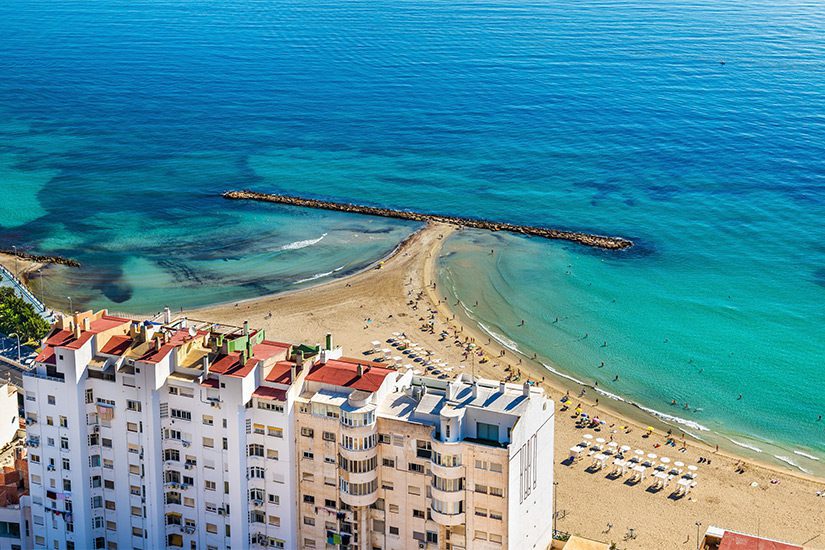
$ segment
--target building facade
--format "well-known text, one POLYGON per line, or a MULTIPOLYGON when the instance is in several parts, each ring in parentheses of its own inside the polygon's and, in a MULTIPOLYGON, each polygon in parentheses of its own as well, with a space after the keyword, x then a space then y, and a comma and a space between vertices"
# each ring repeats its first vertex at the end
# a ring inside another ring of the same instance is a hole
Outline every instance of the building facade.
POLYGON ((33 371, 24 377, 32 535, 30 546, 52 550, 180 548, 214 550, 225 548, 457 548, 546 547, 551 538, 553 405, 539 390, 462 377, 452 381, 415 377, 365 360, 344 358, 328 336, 324 345, 296 345, 268 340, 263 331, 184 319, 172 320, 168 310, 159 318, 140 322, 97 311, 61 318, 46 340, 33 371))

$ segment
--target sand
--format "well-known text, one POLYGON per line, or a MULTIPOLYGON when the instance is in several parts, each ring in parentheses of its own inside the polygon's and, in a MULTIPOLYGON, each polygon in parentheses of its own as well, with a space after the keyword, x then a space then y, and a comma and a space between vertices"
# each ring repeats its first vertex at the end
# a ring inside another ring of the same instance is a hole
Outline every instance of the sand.
POLYGON ((616 542, 620 548, 695 548, 698 521, 702 533, 709 524, 799 543, 807 542, 811 547, 825 547, 825 497, 816 496, 817 490, 825 490, 824 482, 746 461, 743 474, 734 470, 739 460, 690 441, 684 454, 673 447, 653 447, 666 441, 661 428, 649 438, 643 438, 645 425, 662 426, 653 419, 627 417, 582 400, 584 408, 607 422, 599 432, 577 428, 571 411, 561 412, 559 400, 567 388, 541 365, 507 352, 499 358, 502 348, 489 341, 476 327, 461 326, 434 288, 436 262, 444 239, 457 228, 443 225, 430 225, 418 232, 386 260, 358 274, 305 290, 189 311, 190 318, 239 324, 248 319, 253 326, 265 328, 269 338, 292 342, 320 343, 328 331, 334 335, 334 342, 343 346, 348 356, 361 357, 375 339, 384 342, 395 332, 403 332, 455 368, 451 373, 467 372, 497 380, 510 374, 504 368, 520 369, 523 376, 539 382, 545 376, 544 388, 556 402, 555 474, 557 483, 557 529, 607 542, 616 542), (624 444, 699 467, 696 487, 687 498, 670 499, 670 488, 656 493, 647 490, 652 480, 633 486, 606 477, 607 472, 587 473, 588 459, 568 466, 568 449, 582 439, 583 432, 624 444), (464 358, 453 337, 441 341, 438 334, 443 330, 473 338, 492 360, 484 364, 464 358), (434 335, 420 329, 430 317, 435 312, 434 335), (711 458, 711 465, 696 463, 700 456, 711 458), (630 529, 635 530, 636 539, 623 540, 630 529), (628 426, 632 431, 627 435, 621 426, 628 426))

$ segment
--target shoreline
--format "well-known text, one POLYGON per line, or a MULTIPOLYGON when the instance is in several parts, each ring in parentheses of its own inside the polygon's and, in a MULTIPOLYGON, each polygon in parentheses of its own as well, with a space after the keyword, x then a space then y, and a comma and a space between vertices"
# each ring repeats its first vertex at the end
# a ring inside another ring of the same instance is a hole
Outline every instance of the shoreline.
POLYGON ((570 411, 561 411, 559 398, 568 388, 580 389, 531 359, 507 349, 504 358, 494 358, 502 347, 493 338, 488 346, 482 328, 465 320, 438 296, 438 264, 444 241, 460 228, 430 223, 420 227, 388 254, 356 273, 303 288, 240 301, 184 310, 188 317, 239 325, 248 319, 251 325, 265 329, 271 339, 314 344, 330 331, 351 358, 365 356, 373 349, 372 341, 386 342, 393 332, 402 332, 449 363, 452 375, 471 371, 470 361, 459 342, 465 336, 475 338, 491 360, 483 364, 473 361, 472 371, 479 376, 495 379, 506 377, 505 365, 514 364, 527 376, 539 383, 556 403, 554 469, 556 473, 558 509, 557 529, 595 539, 617 539, 622 548, 677 548, 694 538, 696 521, 742 531, 759 531, 775 538, 801 542, 819 534, 825 539, 825 500, 814 493, 825 488, 823 480, 725 451, 715 453, 711 447, 689 438, 684 454, 663 445, 663 423, 629 405, 602 399, 596 408, 590 395, 580 401, 588 413, 596 412, 606 423, 596 431, 577 427, 570 411), (568 448, 580 442, 584 431, 598 437, 616 437, 617 442, 699 466, 698 486, 686 497, 677 500, 645 490, 647 483, 632 488, 621 480, 604 479, 603 473, 588 473, 583 463, 567 464, 568 448), (639 535, 637 540, 621 542, 622 533, 631 528, 639 535), (440 332, 458 330, 459 337, 440 338, 440 332), (657 428, 655 435, 644 437, 647 423, 657 428), (712 464, 698 462, 701 457, 712 457, 712 464), (603 527, 609 523, 616 527, 607 534, 603 527), (808 520, 804 526, 799 523, 802 516, 808 520), (744 474, 736 470, 743 463, 744 474))
MULTIPOLYGON (((825 483, 825 477, 803 471, 800 466, 785 462, 787 466, 767 462, 749 454, 733 452, 722 447, 717 450, 715 446, 689 431, 708 431, 715 438, 723 439, 738 447, 749 449, 742 444, 734 443, 730 438, 741 434, 721 434, 689 420, 656 410, 619 395, 609 392, 564 373, 565 369, 549 358, 543 356, 550 364, 534 359, 520 349, 514 349, 483 328, 482 323, 440 299, 432 287, 433 282, 438 284, 438 273, 436 262, 429 258, 424 261, 429 264, 425 270, 427 294, 432 304, 440 310, 445 317, 458 319, 467 318, 468 322, 458 323, 464 332, 479 342, 489 339, 490 343, 483 346, 496 351, 507 350, 504 357, 495 357, 496 361, 533 374, 529 378, 550 389, 560 397, 570 391, 570 398, 592 409, 603 411, 640 430, 652 425, 660 435, 670 429, 683 433, 690 444, 714 456, 723 456, 732 460, 743 461, 777 473, 816 483, 825 483), (519 363, 511 362, 506 354, 514 354, 523 360, 519 363), (572 392, 586 387, 587 392, 583 397, 572 392), (665 415, 680 419, 670 421, 658 415, 665 415), (702 427, 691 427, 686 423, 692 423, 702 427), (599 399, 592 398, 593 394, 599 399)), ((787 449, 788 453, 795 454, 793 449, 787 449)), ((558 397, 551 394, 557 402, 558 397)))

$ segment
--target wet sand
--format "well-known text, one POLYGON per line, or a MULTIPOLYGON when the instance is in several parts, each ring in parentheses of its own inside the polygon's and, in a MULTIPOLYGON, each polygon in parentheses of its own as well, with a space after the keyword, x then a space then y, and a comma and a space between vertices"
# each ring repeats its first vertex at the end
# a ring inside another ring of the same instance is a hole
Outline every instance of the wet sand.
POLYGON ((461 323, 433 286, 436 281, 436 263, 444 239, 457 228, 433 223, 417 233, 387 259, 358 274, 304 290, 188 311, 189 317, 238 324, 246 320, 267 330, 268 338, 293 342, 319 343, 328 331, 351 357, 372 349, 371 341, 385 342, 394 332, 402 332, 454 368, 450 374, 469 372, 498 380, 519 369, 522 382, 526 377, 541 384, 557 402, 556 433, 557 529, 609 542, 616 541, 620 548, 695 548, 696 522, 729 528, 801 543, 819 535, 807 545, 825 548, 825 497, 816 496, 817 490, 825 490, 825 482, 744 460, 744 473, 737 473, 738 457, 717 452, 688 438, 685 452, 661 445, 665 442, 664 425, 632 408, 602 401, 599 407, 573 393, 574 404, 581 402, 585 411, 606 421, 598 432, 577 428, 571 410, 561 412, 559 399, 570 387, 539 364, 520 357, 492 342, 477 327, 461 323), (606 471, 587 473, 588 459, 568 466, 568 449, 588 433, 626 445, 699 467, 696 486, 688 497, 676 500, 668 496, 675 485, 658 493, 649 492, 650 478, 635 487, 606 477, 606 471), (479 356, 464 357, 464 338, 473 339, 491 360, 481 365, 479 356), (658 428, 653 436, 643 438, 647 424, 658 428), (433 333, 420 329, 433 318, 433 333), (629 529, 634 529, 637 538, 623 541, 629 529), (711 464, 697 463, 699 456, 711 459, 711 464), (438 335, 444 330, 451 335, 444 340, 438 335))

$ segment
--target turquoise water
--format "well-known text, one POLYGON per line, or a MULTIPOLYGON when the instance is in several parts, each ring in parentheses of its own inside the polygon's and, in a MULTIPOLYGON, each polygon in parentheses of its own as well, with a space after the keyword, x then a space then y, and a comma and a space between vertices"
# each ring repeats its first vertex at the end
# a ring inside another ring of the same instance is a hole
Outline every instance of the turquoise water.
POLYGON ((114 1, 5 1, 0 11, 0 243, 80 258, 81 271, 61 270, 44 281, 46 298, 65 307, 69 295, 79 304, 139 312, 233 300, 306 285, 357 269, 390 250, 415 227, 391 221, 222 201, 220 191, 242 187, 630 236, 639 246, 626 253, 600 253, 560 243, 468 232, 450 240, 441 267, 443 282, 487 329, 576 379, 676 418, 695 435, 712 439, 714 432, 759 450, 762 458, 823 474, 825 457, 822 351, 825 322, 825 12, 817 2, 720 1, 390 2, 114 1))

